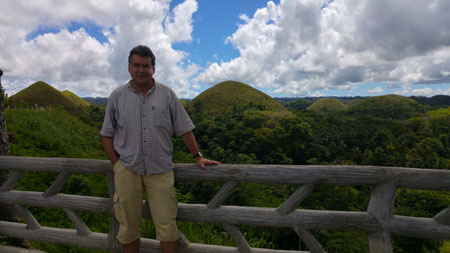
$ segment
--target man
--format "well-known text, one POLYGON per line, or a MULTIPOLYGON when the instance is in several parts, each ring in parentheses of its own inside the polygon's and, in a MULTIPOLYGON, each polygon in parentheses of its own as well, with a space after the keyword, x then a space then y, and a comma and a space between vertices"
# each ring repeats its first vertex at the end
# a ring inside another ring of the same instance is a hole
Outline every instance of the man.
POLYGON ((177 208, 178 208, 174 186, 171 137, 174 133, 182 138, 199 167, 206 171, 205 165, 214 164, 220 164, 220 162, 204 159, 199 151, 195 138, 192 132, 194 125, 173 91, 168 87, 157 82, 152 78, 155 71, 155 57, 151 50, 146 46, 139 45, 131 50, 128 59, 128 68, 131 78, 126 84, 113 91, 108 99, 103 126, 101 131, 103 146, 112 163, 115 174, 116 193, 114 197, 114 208, 115 214, 120 224, 117 238, 124 248, 124 252, 139 252, 139 245, 140 231, 139 227, 142 216, 142 207, 143 189, 145 188, 153 221, 156 228, 156 239, 160 241, 161 248, 164 253, 177 252, 179 236, 176 224, 177 208))

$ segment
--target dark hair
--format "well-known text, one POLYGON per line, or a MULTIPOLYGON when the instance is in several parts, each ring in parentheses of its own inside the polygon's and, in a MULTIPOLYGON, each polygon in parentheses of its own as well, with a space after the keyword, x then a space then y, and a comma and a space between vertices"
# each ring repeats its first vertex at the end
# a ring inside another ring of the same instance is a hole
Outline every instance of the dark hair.
POLYGON ((150 57, 152 62, 153 67, 155 64, 155 57, 153 53, 150 48, 144 45, 139 45, 135 47, 130 51, 128 59, 128 63, 132 62, 131 61, 131 58, 133 54, 136 54, 142 57, 150 57))

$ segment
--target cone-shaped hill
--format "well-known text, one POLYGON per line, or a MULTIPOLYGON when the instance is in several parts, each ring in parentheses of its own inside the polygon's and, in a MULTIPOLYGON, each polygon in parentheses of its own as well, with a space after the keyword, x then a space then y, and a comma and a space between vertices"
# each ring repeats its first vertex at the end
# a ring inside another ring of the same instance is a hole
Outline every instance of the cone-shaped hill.
POLYGON ((324 98, 318 100, 308 107, 307 110, 318 111, 341 111, 345 110, 349 107, 343 103, 339 100, 334 98, 324 98))
POLYGON ((397 119, 406 119, 419 114, 425 112, 425 107, 419 103, 410 98, 398 95, 384 95, 364 99, 351 105, 348 110, 350 114, 361 114, 372 117, 388 118, 397 119))
POLYGON ((85 100, 70 91, 66 90, 61 92, 63 93, 62 94, 68 99, 77 105, 86 106, 90 106, 91 104, 85 100))
POLYGON ((37 105, 40 106, 52 106, 56 107, 61 106, 69 110, 75 110, 78 106, 59 91, 48 84, 42 81, 38 81, 14 95, 12 95, 9 100, 12 106, 28 105, 31 106, 37 105))
POLYGON ((217 84, 201 93, 189 103, 188 110, 189 112, 201 114, 203 116, 207 117, 212 116, 212 117, 227 113, 232 111, 234 107, 243 107, 247 106, 263 110, 281 112, 288 112, 288 110, 277 101, 266 94, 246 84, 234 81, 227 81, 217 84))

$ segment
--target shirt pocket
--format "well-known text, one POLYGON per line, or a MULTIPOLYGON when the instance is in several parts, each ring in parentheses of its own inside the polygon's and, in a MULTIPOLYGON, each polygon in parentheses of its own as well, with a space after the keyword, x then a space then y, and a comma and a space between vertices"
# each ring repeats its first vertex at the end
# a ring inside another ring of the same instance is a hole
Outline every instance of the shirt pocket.
POLYGON ((161 129, 168 133, 169 135, 171 134, 173 130, 171 118, 169 113, 162 110, 158 108, 155 108, 153 118, 153 122, 155 126, 156 127, 161 129))

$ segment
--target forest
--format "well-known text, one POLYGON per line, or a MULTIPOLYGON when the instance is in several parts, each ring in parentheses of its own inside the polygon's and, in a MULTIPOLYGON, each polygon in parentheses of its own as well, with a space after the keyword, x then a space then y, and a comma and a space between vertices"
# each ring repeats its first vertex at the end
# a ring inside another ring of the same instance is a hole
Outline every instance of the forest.
MULTIPOLYGON (((200 110, 202 103, 198 101, 183 102, 196 127, 194 132, 201 151, 206 157, 230 164, 362 165, 373 165, 448 170, 450 166, 450 108, 448 104, 438 105, 417 102, 409 98, 390 95, 349 101, 334 99, 346 107, 320 106, 310 107, 316 103, 303 99, 280 101, 285 110, 272 110, 263 102, 234 103, 223 113, 206 115, 200 110)), ((6 125, 12 136, 10 143, 11 154, 15 156, 107 159, 102 147, 99 133, 105 109, 104 105, 92 105, 78 108, 76 113, 59 108, 40 110, 17 108, 5 109, 6 125)), ((332 186, 318 186, 297 208, 321 210, 356 211, 366 211, 370 195, 370 187, 332 186)), ((432 217, 450 205, 450 192, 412 190, 399 188, 396 196, 394 214, 410 216, 432 217)), ((265 185, 249 183, 238 187, 225 204, 234 205, 277 207, 295 190, 297 186, 265 185)), ((293 230, 287 229, 240 226, 241 230, 252 247, 292 250, 307 250, 293 230)), ((368 252, 367 237, 364 233, 318 230, 312 232, 327 252, 368 252)), ((232 246, 233 242, 219 224, 197 224, 179 221, 179 227, 191 242, 232 246)), ((222 183, 202 182, 176 182, 177 201, 187 203, 207 203, 222 183)), ((73 175, 63 189, 63 193, 108 197, 106 179, 99 176, 73 175)), ((394 236, 393 241, 394 252, 450 252, 450 240, 432 240, 394 236)), ((26 173, 16 186, 20 190, 44 191, 58 175, 50 173, 26 173)), ((63 211, 29 207, 41 225, 65 228, 72 226, 63 211)), ((92 231, 108 233, 109 216, 89 213, 80 213, 92 231)), ((31 241, 33 247, 48 252, 99 252, 88 249, 31 241)), ((174 163, 193 163, 190 154, 179 137, 174 139, 174 163)), ((141 228, 143 237, 154 238, 154 229, 151 221, 143 221, 141 228)))

